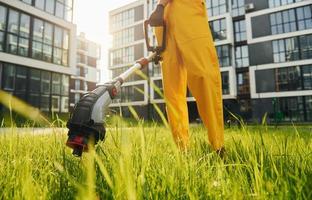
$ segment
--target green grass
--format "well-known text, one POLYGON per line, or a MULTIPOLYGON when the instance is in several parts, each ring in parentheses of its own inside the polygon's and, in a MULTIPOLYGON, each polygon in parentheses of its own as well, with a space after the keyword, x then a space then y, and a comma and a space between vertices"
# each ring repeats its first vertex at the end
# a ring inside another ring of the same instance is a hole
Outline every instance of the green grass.
POLYGON ((189 152, 185 153, 180 152, 174 144, 169 130, 163 126, 141 124, 131 128, 123 127, 121 120, 116 120, 110 124, 105 143, 99 144, 93 152, 84 155, 82 159, 73 157, 70 150, 64 144, 67 138, 64 130, 54 129, 50 135, 35 135, 30 132, 21 134, 13 128, 7 130, 8 133, 0 135, 0 199, 164 199, 312 199, 312 137, 311 128, 307 127, 298 128, 294 127, 273 128, 264 126, 226 129, 225 135, 227 152, 227 158, 224 162, 212 151, 207 143, 207 133, 201 126, 191 126, 191 147, 189 152))

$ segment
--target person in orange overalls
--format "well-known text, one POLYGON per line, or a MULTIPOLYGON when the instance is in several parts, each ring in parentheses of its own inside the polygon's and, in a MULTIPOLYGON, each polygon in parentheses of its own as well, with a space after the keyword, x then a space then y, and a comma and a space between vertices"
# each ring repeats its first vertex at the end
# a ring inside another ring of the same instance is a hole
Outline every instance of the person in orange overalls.
MULTIPOLYGON (((187 85, 196 100, 199 113, 202 120, 208 131, 208 139, 214 150, 221 156, 224 154, 224 130, 223 111, 221 75, 219 65, 218 58, 209 26, 205 3, 204 0, 159 0, 156 8, 151 15, 149 19, 152 26, 158 26, 165 22, 167 26, 167 34, 166 49, 162 55, 163 60, 161 64, 162 70, 164 94, 168 118, 172 133, 176 143, 182 149, 187 149, 189 145, 189 127, 187 103, 186 97, 187 91, 187 85)), ((161 30, 156 27, 155 31, 157 39, 161 38, 161 30)))

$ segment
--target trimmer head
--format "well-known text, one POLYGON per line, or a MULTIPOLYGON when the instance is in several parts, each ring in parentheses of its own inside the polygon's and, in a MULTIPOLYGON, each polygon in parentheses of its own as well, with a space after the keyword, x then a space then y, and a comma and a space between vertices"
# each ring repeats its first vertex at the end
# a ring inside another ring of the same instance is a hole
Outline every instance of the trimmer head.
POLYGON ((66 143, 67 146, 73 149, 73 155, 79 157, 81 157, 83 152, 88 152, 89 148, 89 145, 93 145, 97 144, 100 140, 104 140, 105 136, 105 129, 104 124, 95 124, 91 126, 88 127, 84 125, 80 126, 75 125, 68 122, 67 126, 69 129, 68 135, 68 139, 66 143))

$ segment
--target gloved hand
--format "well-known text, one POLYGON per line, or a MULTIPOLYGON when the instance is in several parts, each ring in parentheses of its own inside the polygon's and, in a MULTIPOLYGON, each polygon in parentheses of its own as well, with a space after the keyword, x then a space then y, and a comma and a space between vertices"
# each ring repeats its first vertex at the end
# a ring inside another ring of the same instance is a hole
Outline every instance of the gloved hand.
POLYGON ((163 26, 164 24, 164 7, 165 9, 164 5, 160 4, 158 4, 156 8, 152 13, 149 19, 150 24, 152 27, 163 26))

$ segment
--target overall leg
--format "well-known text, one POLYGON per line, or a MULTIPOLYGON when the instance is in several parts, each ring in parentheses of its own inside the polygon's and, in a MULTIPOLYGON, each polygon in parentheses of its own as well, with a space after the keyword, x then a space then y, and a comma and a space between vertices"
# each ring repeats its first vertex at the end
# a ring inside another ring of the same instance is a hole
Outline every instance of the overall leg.
MULTIPOLYGON (((166 102, 166 106, 167 114, 172 133, 175 141, 179 148, 186 149, 189 143, 189 137, 188 128, 189 130, 188 112, 186 100, 187 86, 187 72, 185 67, 183 67, 180 53, 177 48, 176 44, 175 39, 169 28, 167 35, 167 46, 165 51, 162 56, 163 56, 163 62, 161 63, 162 69, 163 82, 164 96, 166 102)), ((156 31, 156 35, 160 36, 160 33, 156 31)))
POLYGON ((208 137, 212 147, 217 150, 224 146, 224 128, 223 113, 222 90, 221 76, 217 56, 214 45, 211 38, 198 38, 179 46, 182 54, 183 61, 187 69, 188 86, 196 100, 199 113, 208 131, 208 137))

